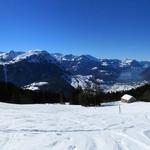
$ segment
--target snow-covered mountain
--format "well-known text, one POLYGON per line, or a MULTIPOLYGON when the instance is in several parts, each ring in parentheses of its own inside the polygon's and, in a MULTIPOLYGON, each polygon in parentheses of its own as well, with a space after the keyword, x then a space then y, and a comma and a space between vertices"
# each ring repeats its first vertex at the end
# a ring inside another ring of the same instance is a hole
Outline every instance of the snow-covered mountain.
POLYGON ((49 83, 41 86, 41 84, 36 84, 37 90, 39 85, 39 89, 47 90, 51 90, 57 92, 63 91, 67 94, 72 92, 73 88, 73 87, 64 79, 69 77, 66 71, 61 68, 58 61, 46 51, 30 50, 32 51, 22 52, 16 52, 12 51, 7 53, 1 53, 0 66, 0 80, 6 80, 6 77, 8 82, 11 82, 20 87, 30 87, 27 85, 32 85, 30 86, 36 85, 32 83, 41 83, 45 82, 49 83))
POLYGON ((12 50, 8 52, 0 52, 0 64, 7 63, 11 61, 16 57, 19 55, 23 54, 23 52, 16 52, 12 50))
MULTIPOLYGON (((99 59, 92 56, 86 55, 77 56, 73 55, 65 55, 61 54, 57 55, 57 53, 53 54, 52 54, 60 63, 66 70, 66 71, 70 71, 74 76, 75 74, 76 79, 78 82, 73 81, 72 79, 72 84, 75 88, 78 84, 79 85, 84 88, 87 88, 84 86, 91 87, 92 87, 93 83, 99 86, 102 88, 107 87, 103 85, 109 85, 110 88, 117 83, 117 85, 120 85, 121 83, 129 85, 128 87, 130 87, 128 89, 136 87, 141 84, 138 83, 140 82, 145 83, 144 81, 148 79, 146 75, 142 73, 150 67, 150 61, 140 61, 128 59, 121 60, 115 59, 99 59)), ((148 75, 148 70, 147 73, 148 75)), ((112 88, 115 89, 117 88, 112 88)))
POLYGON ((71 55, 66 55, 58 53, 51 54, 46 51, 40 50, 29 50, 31 51, 21 52, 12 51, 8 52, 0 52, 0 80, 7 80, 17 85, 22 87, 26 87, 29 89, 44 89, 49 90, 49 89, 57 91, 65 90, 69 90, 75 87, 81 86, 83 88, 92 88, 96 87, 105 88, 105 87, 116 90, 116 86, 121 84, 126 85, 126 84, 136 88, 136 82, 138 86, 140 81, 142 84, 144 80, 150 81, 149 75, 150 61, 140 61, 128 59, 121 60, 115 59, 99 59, 89 55, 84 55, 78 56, 70 54, 71 55), (49 83, 43 85, 36 83, 49 83), (131 84, 134 82, 135 84, 131 84))
POLYGON ((47 51, 33 50, 28 50, 30 51, 22 52, 17 52, 13 51, 7 52, 6 53, 2 52, 0 54, 0 64, 4 64, 2 63, 8 64, 20 62, 25 60, 26 61, 34 63, 38 63, 42 62, 42 63, 44 62, 55 63, 57 62, 55 58, 48 53, 47 51))

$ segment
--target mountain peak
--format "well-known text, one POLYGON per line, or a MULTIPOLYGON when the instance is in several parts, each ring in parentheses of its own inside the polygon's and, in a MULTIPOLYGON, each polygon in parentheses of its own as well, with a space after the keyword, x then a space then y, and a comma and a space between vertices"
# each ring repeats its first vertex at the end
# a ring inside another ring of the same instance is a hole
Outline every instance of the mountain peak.
POLYGON ((6 63, 12 60, 19 55, 23 53, 24 52, 16 52, 12 50, 8 52, 1 52, 0 55, 0 61, 1 65, 2 63, 6 63))
POLYGON ((83 55, 79 56, 79 59, 83 59, 93 61, 99 61, 96 57, 92 56, 87 54, 88 55, 83 55))
POLYGON ((19 55, 12 60, 12 62, 16 62, 24 60, 28 60, 26 61, 34 63, 45 61, 50 62, 54 62, 56 61, 55 58, 52 57, 47 51, 43 50, 30 50, 26 52, 20 55, 19 55))
POLYGON ((50 55, 47 51, 43 50, 39 50, 35 49, 37 50, 31 50, 24 52, 18 52, 12 51, 0 53, 0 62, 1 64, 5 63, 9 64, 10 63, 15 63, 25 60, 29 62, 33 62, 32 63, 45 61, 50 62, 54 62, 52 63, 56 62, 56 59, 50 55))
POLYGON ((132 66, 130 65, 135 66, 140 66, 141 64, 137 61, 134 59, 125 59, 121 61, 121 65, 119 66, 132 66))

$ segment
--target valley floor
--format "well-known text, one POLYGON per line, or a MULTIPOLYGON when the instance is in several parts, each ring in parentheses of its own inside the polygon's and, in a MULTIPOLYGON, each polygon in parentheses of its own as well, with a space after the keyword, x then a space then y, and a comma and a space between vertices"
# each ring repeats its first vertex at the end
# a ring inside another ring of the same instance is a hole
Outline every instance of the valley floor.
POLYGON ((150 103, 138 102, 131 104, 124 104, 119 102, 106 104, 101 107, 87 107, 64 105, 55 104, 53 105, 49 104, 41 105, 16 105, 10 104, 0 103, 0 150, 150 150, 150 103), (120 103, 121 107, 121 113, 118 113, 119 108, 118 105, 120 103))

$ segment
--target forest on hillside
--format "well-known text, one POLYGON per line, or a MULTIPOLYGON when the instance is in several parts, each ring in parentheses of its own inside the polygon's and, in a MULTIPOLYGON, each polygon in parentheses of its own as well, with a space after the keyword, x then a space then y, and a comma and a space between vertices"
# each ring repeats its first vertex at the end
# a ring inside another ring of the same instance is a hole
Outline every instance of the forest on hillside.
POLYGON ((135 97, 137 100, 142 101, 150 102, 150 84, 147 84, 141 87, 127 91, 115 92, 109 93, 105 93, 99 90, 99 91, 93 89, 93 91, 89 89, 83 90, 79 87, 73 91, 69 97, 66 97, 62 91, 56 93, 49 91, 40 91, 42 90, 36 91, 26 90, 16 87, 14 84, 10 83, 0 82, 0 101, 3 102, 19 104, 28 104, 47 103, 59 103, 63 104, 67 102, 71 103, 69 104, 88 106, 99 106, 104 102, 110 102, 120 100, 121 97, 125 94, 129 94, 135 97))

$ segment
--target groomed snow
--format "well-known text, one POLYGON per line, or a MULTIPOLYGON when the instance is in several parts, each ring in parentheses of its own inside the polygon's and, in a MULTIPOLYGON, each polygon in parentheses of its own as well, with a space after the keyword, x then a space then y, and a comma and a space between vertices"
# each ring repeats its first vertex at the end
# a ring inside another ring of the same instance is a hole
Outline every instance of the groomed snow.
POLYGON ((87 107, 64 105, 55 104, 31 105, 16 105, 10 104, 0 103, 0 150, 150 150, 150 103, 138 102, 130 104, 125 104, 120 102, 121 108, 121 114, 118 113, 118 102, 114 103, 103 104, 102 107, 87 107))

